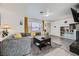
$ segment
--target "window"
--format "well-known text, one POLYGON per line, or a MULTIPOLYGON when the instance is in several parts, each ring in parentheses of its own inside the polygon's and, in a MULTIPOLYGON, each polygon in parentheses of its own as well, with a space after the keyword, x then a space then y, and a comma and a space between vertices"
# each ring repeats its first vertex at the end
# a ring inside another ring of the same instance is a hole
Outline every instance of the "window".
POLYGON ((35 22, 29 22, 29 26, 28 24, 29 28, 29 32, 33 32, 31 31, 37 32, 41 32, 41 27, 42 29, 41 23, 35 22))

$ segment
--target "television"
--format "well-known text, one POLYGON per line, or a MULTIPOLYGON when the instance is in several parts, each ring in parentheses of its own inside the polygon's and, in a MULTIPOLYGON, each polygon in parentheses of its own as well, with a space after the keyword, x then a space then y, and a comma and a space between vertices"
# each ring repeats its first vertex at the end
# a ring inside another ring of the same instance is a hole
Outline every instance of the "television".
POLYGON ((72 8, 71 9, 72 14, 74 21, 75 22, 79 22, 78 14, 76 10, 72 8))

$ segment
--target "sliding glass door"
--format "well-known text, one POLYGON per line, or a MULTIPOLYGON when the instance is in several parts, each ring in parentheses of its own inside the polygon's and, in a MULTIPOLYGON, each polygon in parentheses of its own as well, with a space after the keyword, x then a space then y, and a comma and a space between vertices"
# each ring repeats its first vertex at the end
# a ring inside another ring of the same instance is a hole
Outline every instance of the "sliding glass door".
POLYGON ((41 32, 42 28, 42 26, 40 22, 28 22, 29 32, 41 32))

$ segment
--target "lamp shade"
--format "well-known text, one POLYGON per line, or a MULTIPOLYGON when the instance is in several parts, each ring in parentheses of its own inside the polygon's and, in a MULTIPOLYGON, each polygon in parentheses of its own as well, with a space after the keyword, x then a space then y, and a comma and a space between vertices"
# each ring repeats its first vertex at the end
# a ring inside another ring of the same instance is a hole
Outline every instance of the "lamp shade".
POLYGON ((0 27, 2 29, 10 29, 12 27, 8 24, 2 24, 0 27))

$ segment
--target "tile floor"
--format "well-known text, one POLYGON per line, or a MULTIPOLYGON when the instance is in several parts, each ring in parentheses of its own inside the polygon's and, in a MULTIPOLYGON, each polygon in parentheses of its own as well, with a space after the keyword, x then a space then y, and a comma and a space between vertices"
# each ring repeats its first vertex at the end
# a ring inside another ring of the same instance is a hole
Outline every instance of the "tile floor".
POLYGON ((61 38, 53 36, 51 37, 52 39, 50 40, 56 43, 61 45, 62 46, 44 55, 45 56, 77 56, 77 55, 69 51, 69 45, 75 40, 69 39, 61 38))

